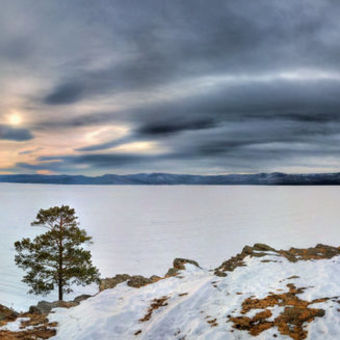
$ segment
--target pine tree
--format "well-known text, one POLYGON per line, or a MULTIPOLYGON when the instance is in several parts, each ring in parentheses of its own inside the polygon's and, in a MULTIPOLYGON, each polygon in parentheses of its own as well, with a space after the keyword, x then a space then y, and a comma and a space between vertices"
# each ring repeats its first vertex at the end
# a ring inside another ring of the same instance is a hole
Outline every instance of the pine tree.
POLYGON ((68 293, 72 292, 72 285, 85 285, 99 281, 99 273, 97 268, 92 265, 91 256, 90 251, 84 250, 80 245, 91 243, 91 237, 87 235, 86 231, 79 228, 79 224, 74 209, 64 205, 60 207, 56 206, 45 210, 41 209, 30 226, 39 226, 47 228, 48 231, 35 237, 33 241, 28 238, 24 238, 20 241, 14 243, 17 254, 15 257, 15 262, 19 267, 27 272, 22 281, 28 284, 30 288, 29 293, 46 295, 58 287, 58 296, 60 301, 63 300, 63 293, 68 293))

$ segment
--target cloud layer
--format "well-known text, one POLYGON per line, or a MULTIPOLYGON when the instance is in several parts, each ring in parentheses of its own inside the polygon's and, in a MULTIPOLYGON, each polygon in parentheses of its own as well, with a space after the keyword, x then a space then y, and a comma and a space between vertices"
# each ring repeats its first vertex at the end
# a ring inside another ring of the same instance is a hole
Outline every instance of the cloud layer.
POLYGON ((3 98, 0 102, 0 148, 8 161, 2 166, 2 171, 21 172, 47 171, 92 174, 100 174, 111 171, 120 172, 158 171, 208 173, 271 171, 305 172, 338 170, 340 160, 338 146, 340 139, 340 74, 339 61, 340 5, 332 1, 280 0, 238 1, 150 1, 66 1, 52 2, 5 0, 0 15, 0 69, 4 77, 0 80, 3 98), (17 110, 23 117, 23 126, 10 126, 6 120, 9 110, 17 110))

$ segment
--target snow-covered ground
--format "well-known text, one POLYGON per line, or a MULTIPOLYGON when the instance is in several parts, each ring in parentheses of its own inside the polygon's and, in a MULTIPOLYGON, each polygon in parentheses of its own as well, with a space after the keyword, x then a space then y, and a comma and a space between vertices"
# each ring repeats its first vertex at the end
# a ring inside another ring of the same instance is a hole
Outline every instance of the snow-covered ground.
MULTIPOLYGON (((14 250, 13 243, 23 237, 31 237, 46 230, 39 228, 31 228, 30 224, 39 209, 62 204, 68 204, 75 208, 81 224, 93 238, 94 243, 91 247, 94 264, 99 267, 103 277, 111 277, 119 273, 150 275, 154 274, 162 275, 175 257, 193 258, 206 268, 214 268, 224 260, 240 251, 244 245, 259 242, 270 244, 276 248, 286 248, 291 246, 304 247, 322 243, 333 245, 340 245, 339 219, 340 186, 328 187, 196 186, 80 186, 13 184, 0 183, 0 189, 0 279, 0 303, 18 310, 26 310, 31 305, 42 299, 55 300, 55 295, 46 297, 27 295, 28 286, 20 282, 24 272, 14 265, 14 250)), ((69 298, 84 293, 94 294, 96 287, 86 287, 77 291, 69 298)))
MULTIPOLYGON (((168 278, 140 288, 131 288, 124 282, 112 289, 108 289, 70 309, 56 309, 54 314, 50 314, 49 319, 59 323, 57 334, 53 339, 60 340, 70 339, 77 340, 113 339, 160 340, 199 340, 236 339, 240 340, 254 338, 246 331, 233 328, 234 323, 230 321, 230 317, 245 316, 252 317, 257 313, 268 309, 273 314, 266 321, 272 321, 283 312, 284 306, 271 306, 261 309, 253 309, 241 315, 242 304, 247 298, 262 299, 271 294, 283 294, 289 291, 288 284, 293 284, 298 288, 304 288, 303 292, 293 295, 304 301, 310 303, 309 308, 325 309, 325 315, 304 323, 303 328, 308 332, 307 340, 332 340, 340 338, 340 306, 338 302, 340 294, 340 255, 329 259, 301 261, 293 263, 282 257, 270 253, 263 257, 246 257, 244 261, 246 266, 237 267, 233 272, 227 272, 227 277, 218 277, 211 271, 187 264, 186 270, 180 271, 178 276, 168 278), (325 302, 313 303, 313 299, 331 298, 325 302), (158 308, 149 308, 155 303, 158 308)), ((281 334, 275 325, 257 335, 256 339, 291 339, 291 337, 281 334)), ((292 308, 294 300, 287 305, 292 308)))

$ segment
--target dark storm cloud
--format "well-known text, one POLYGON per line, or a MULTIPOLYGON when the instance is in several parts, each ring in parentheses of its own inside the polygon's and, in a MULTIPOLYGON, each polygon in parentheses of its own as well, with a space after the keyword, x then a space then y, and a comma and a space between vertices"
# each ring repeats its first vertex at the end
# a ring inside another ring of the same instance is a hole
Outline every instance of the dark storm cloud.
POLYGON ((6 125, 0 124, 0 140, 8 140, 21 142, 30 140, 34 138, 31 132, 27 129, 19 128, 15 128, 8 125, 6 125))
POLYGON ((266 81, 256 81, 236 83, 224 83, 216 85, 180 99, 169 100, 152 104, 141 104, 136 108, 110 112, 93 113, 56 121, 41 121, 36 128, 72 128, 80 126, 86 126, 127 122, 137 126, 137 130, 141 133, 150 133, 175 132, 187 130, 210 128, 219 122, 238 121, 250 119, 276 119, 280 118, 293 121, 322 122, 337 120, 340 118, 340 77, 339 80, 301 80, 297 81, 277 79, 266 81))
MULTIPOLYGON (((111 140, 107 142, 78 149, 78 151, 91 151, 107 149, 130 142, 148 139, 160 141, 165 140, 168 145, 176 149, 190 148, 194 150, 201 150, 202 154, 224 152, 237 146, 275 142, 311 142, 314 138, 320 143, 324 142, 321 136, 335 135, 339 133, 340 111, 340 82, 336 81, 309 82, 303 81, 298 82, 277 80, 273 82, 255 82, 248 84, 219 86, 202 94, 190 96, 180 100, 169 101, 159 104, 140 106, 136 109, 122 112, 95 114, 61 121, 59 127, 57 122, 52 122, 54 128, 71 128, 82 125, 112 124, 126 122, 132 125, 131 133, 126 137, 111 140)), ((50 122, 44 122, 43 126, 49 126, 50 122)))
POLYGON ((87 165, 91 167, 100 168, 113 168, 125 166, 132 164, 136 164, 150 160, 154 160, 158 158, 154 156, 145 156, 137 154, 83 154, 85 155, 59 156, 49 156, 41 157, 37 160, 42 161, 56 161, 61 163, 59 164, 74 165, 87 165))
POLYGON ((107 3, 104 13, 104 6, 89 5, 89 11, 92 6, 96 7, 92 20, 100 19, 106 28, 105 41, 112 53, 119 50, 121 57, 96 70, 91 69, 85 64, 77 67, 66 75, 61 75, 61 78, 44 98, 45 104, 66 104, 88 98, 93 95, 114 93, 122 91, 149 90, 156 86, 168 84, 198 76, 227 74, 231 75, 254 74, 300 68, 315 68, 325 67, 330 70, 337 69, 340 46, 335 35, 339 26, 338 20, 339 6, 330 1, 316 1, 312 4, 307 1, 261 1, 251 2, 243 1, 160 1, 147 1, 143 3, 132 1, 124 3, 119 1, 113 6, 107 3))
POLYGON ((206 118, 207 119, 178 122, 173 122, 153 123, 142 126, 138 129, 138 133, 142 135, 149 136, 158 136, 175 134, 182 131, 191 130, 198 130, 210 128, 214 126, 214 122, 212 119, 206 118))
POLYGON ((72 103, 78 101, 82 96, 83 90, 82 85, 69 83, 70 84, 63 84, 58 87, 50 94, 45 98, 45 102, 48 104, 67 104, 72 103))
POLYGON ((36 164, 32 164, 24 162, 20 162, 16 163, 15 167, 24 170, 46 170, 57 171, 65 169, 65 167, 63 163, 59 161, 54 161, 56 162, 40 163, 36 164))

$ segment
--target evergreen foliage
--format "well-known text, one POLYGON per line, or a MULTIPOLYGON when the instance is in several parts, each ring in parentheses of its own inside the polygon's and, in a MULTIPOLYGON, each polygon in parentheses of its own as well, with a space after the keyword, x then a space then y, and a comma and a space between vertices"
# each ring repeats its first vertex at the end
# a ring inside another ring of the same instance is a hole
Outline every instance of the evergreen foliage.
POLYGON ((97 268, 92 264, 90 251, 85 250, 80 246, 91 243, 91 237, 87 235, 86 231, 79 228, 79 224, 74 209, 64 205, 60 207, 56 206, 45 210, 41 209, 38 213, 35 220, 31 224, 31 226, 47 227, 48 231, 35 237, 33 241, 28 238, 24 238, 20 241, 14 243, 17 254, 15 257, 15 263, 21 268, 27 272, 22 281, 26 283, 30 288, 29 293, 46 295, 53 290, 57 285, 59 300, 63 300, 63 294, 71 292, 72 290, 71 286, 75 284, 84 286, 93 282, 99 282, 99 273, 97 268))

